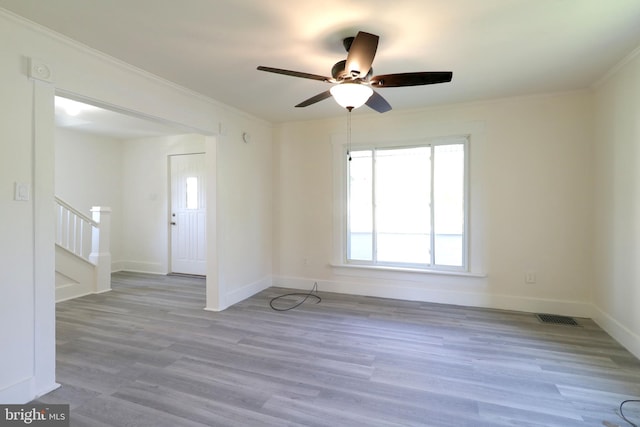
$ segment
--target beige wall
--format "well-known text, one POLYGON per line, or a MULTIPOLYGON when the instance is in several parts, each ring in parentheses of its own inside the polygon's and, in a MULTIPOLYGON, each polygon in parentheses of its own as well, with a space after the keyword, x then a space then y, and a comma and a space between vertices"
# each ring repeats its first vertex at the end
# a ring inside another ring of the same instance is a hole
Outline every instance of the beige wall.
POLYGON ((594 303, 597 309, 594 318, 616 338, 640 358, 640 51, 636 50, 627 63, 608 76, 606 80, 596 88, 595 173, 596 177, 595 226, 596 235, 594 264, 595 274, 594 303))
POLYGON ((475 277, 381 272, 332 267, 334 239, 332 214, 334 208, 332 142, 345 133, 345 118, 324 121, 285 123, 276 129, 274 181, 276 190, 275 209, 274 285, 308 288, 318 280, 320 289, 430 301, 589 316, 593 275, 592 255, 593 239, 592 221, 593 179, 592 96, 586 91, 571 93, 517 98, 407 112, 353 115, 353 142, 396 140, 416 141, 428 137, 470 133, 472 272, 485 277, 475 277), (530 269, 537 272, 537 284, 525 284, 524 276, 530 269))

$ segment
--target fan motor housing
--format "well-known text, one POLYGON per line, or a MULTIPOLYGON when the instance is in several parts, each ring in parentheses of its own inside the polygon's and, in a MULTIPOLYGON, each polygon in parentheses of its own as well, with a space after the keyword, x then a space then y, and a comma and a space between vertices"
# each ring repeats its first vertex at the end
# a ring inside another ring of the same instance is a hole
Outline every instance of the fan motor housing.
POLYGON ((331 74, 334 79, 341 80, 346 76, 345 69, 346 64, 346 60, 342 60, 333 65, 331 72, 331 74))
POLYGON ((331 72, 332 77, 337 80, 340 81, 347 79, 355 79, 360 78, 358 79, 368 80, 373 74, 373 68, 370 68, 366 76, 360 76, 359 74, 353 75, 346 70, 346 60, 341 60, 333 65, 331 72))

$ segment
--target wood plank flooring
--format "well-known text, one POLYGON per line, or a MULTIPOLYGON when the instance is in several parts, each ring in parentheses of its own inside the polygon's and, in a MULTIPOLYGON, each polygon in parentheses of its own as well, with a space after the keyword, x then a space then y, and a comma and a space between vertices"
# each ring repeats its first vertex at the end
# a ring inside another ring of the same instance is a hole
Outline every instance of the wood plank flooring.
MULTIPOLYGON (((579 327, 541 324, 533 314, 334 294, 319 292, 323 301, 316 305, 311 299, 294 310, 279 313, 269 307, 270 298, 290 291, 273 287, 220 313, 204 311, 204 279, 122 273, 113 275, 113 291, 57 304, 57 379, 63 387, 41 398, 38 402, 71 404, 71 426, 173 426, 538 426, 553 427, 627 425, 616 413, 621 400, 640 397, 640 362, 589 319, 578 319, 579 327)), ((640 422, 640 409, 630 406, 624 410, 627 416, 640 422)))

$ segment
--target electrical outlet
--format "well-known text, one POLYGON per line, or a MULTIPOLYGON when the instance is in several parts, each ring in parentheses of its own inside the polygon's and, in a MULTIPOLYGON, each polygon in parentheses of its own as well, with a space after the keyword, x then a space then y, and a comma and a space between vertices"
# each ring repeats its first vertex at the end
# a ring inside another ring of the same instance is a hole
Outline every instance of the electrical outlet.
POLYGON ((537 276, 535 271, 529 271, 525 272, 525 283, 528 284, 535 284, 537 281, 537 276))

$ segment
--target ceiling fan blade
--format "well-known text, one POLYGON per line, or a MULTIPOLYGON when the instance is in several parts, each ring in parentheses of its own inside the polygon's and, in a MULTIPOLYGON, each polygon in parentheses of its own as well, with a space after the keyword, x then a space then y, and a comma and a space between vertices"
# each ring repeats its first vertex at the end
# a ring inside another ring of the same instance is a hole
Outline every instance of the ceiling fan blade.
POLYGON ((449 82, 452 80, 452 72, 412 72, 410 73, 402 73, 382 75, 373 76, 370 80, 370 84, 374 87, 397 87, 412 86, 425 85, 449 82))
POLYGON ((391 106, 381 95, 374 91, 370 98, 366 101, 366 105, 379 113, 383 113, 391 110, 392 108, 391 106))
POLYGON ((348 74, 357 73, 354 77, 365 77, 371 68, 372 63, 376 53, 379 37, 376 35, 364 32, 358 32, 350 47, 346 62, 345 70, 348 74))
POLYGON ((323 100, 327 98, 331 97, 331 93, 328 89, 327 91, 323 92, 308 99, 296 105, 295 107, 305 107, 313 104, 323 100))
POLYGON ((289 70, 269 67, 262 66, 258 66, 257 70, 286 75, 303 78, 316 80, 329 82, 330 78, 318 75, 307 73, 289 70))

